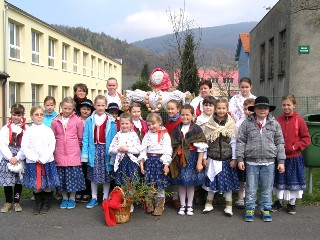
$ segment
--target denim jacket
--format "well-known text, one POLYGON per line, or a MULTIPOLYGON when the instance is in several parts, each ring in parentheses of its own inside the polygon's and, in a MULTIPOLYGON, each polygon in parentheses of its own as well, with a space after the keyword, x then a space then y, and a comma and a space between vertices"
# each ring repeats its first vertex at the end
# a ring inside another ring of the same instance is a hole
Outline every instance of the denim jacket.
POLYGON ((238 162, 243 162, 244 157, 247 162, 264 163, 274 162, 277 158, 278 164, 283 164, 286 157, 285 155, 284 140, 282 132, 280 125, 270 113, 267 120, 266 125, 262 128, 262 132, 260 134, 260 129, 255 119, 254 115, 247 118, 241 125, 239 129, 238 134, 236 148, 236 154, 238 162))

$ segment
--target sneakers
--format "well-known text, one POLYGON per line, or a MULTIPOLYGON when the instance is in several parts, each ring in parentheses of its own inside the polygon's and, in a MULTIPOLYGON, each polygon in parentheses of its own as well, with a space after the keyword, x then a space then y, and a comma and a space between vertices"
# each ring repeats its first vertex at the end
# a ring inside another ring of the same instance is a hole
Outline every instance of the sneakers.
POLYGON ((272 205, 272 209, 269 211, 273 212, 276 212, 280 210, 281 208, 282 210, 282 205, 278 199, 277 201, 275 201, 272 205))
POLYGON ((238 209, 244 209, 245 207, 244 203, 244 199, 239 199, 235 202, 235 206, 236 205, 238 209))
POLYGON ((22 210, 22 208, 20 204, 18 203, 14 203, 14 208, 15 212, 21 212, 22 210))
POLYGON ((96 198, 95 198, 91 199, 91 200, 86 206, 86 208, 90 209, 96 206, 97 204, 98 206, 98 202, 96 198))
POLYGON ((261 215, 264 222, 270 222, 272 221, 272 217, 270 213, 271 208, 272 209, 271 207, 266 207, 265 205, 264 210, 261 211, 261 215))
POLYGON ((225 215, 229 216, 230 217, 234 216, 233 215, 232 206, 226 206, 226 208, 224 210, 225 215))
POLYGON ((291 215, 296 214, 296 206, 294 205, 292 205, 288 203, 287 206, 287 213, 289 214, 293 214, 291 215))
POLYGON ((66 209, 68 207, 68 203, 69 201, 64 199, 61 201, 60 208, 61 209, 66 209))
POLYGON ((178 212, 178 215, 185 215, 185 211, 186 207, 185 206, 181 206, 178 212))
POLYGON ((1 213, 7 213, 12 207, 12 203, 5 203, 1 209, 1 213))
POLYGON ((75 208, 76 204, 77 203, 73 200, 69 200, 68 202, 67 209, 71 209, 75 208))
POLYGON ((246 209, 245 217, 245 221, 248 222, 253 222, 254 218, 254 208, 248 207, 246 209))
POLYGON ((189 216, 193 216, 194 214, 192 206, 187 206, 187 213, 185 213, 189 216))
POLYGON ((203 211, 203 213, 207 213, 212 211, 214 209, 212 204, 212 200, 208 200, 207 198, 206 202, 205 207, 203 211))

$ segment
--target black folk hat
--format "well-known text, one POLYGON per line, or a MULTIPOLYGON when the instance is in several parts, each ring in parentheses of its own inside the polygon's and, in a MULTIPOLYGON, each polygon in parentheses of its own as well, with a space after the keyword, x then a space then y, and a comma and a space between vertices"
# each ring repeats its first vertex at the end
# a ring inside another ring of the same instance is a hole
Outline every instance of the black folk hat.
POLYGON ((106 110, 106 112, 108 112, 112 110, 117 110, 118 111, 118 115, 121 115, 123 112, 119 107, 117 103, 115 103, 111 102, 108 106, 106 110))
POLYGON ((269 100, 267 97, 263 96, 259 96, 255 99, 255 103, 254 106, 249 106, 248 109, 249 111, 253 112, 255 107, 269 107, 269 111, 271 112, 275 110, 276 108, 276 106, 270 105, 269 100))
POLYGON ((80 103, 79 104, 79 109, 84 106, 86 106, 90 108, 91 108, 91 112, 93 112, 95 109, 93 103, 90 99, 86 99, 80 103))

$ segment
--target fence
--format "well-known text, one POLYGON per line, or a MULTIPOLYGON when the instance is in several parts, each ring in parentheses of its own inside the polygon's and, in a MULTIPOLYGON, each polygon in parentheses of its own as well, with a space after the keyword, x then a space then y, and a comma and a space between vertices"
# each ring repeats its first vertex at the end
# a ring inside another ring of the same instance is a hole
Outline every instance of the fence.
MULTIPOLYGON (((314 96, 310 97, 296 97, 297 103, 297 110, 300 116, 304 116, 306 114, 311 114, 320 113, 320 96, 314 96)), ((278 116, 282 114, 282 112, 281 101, 282 97, 274 96, 272 97, 268 97, 270 101, 270 104, 274 105, 277 107, 275 111, 273 113, 274 116, 278 116)), ((43 102, 17 102, 21 104, 25 107, 27 122, 31 122, 29 115, 32 106, 39 105, 43 105, 43 102)), ((164 123, 165 123, 167 119, 167 115, 164 109, 162 109, 159 114, 160 114, 162 118, 164 123)), ((144 105, 142 108, 142 116, 145 120, 145 118, 148 114, 147 108, 144 105)), ((59 107, 57 104, 56 109, 57 113, 59 111, 59 107)))

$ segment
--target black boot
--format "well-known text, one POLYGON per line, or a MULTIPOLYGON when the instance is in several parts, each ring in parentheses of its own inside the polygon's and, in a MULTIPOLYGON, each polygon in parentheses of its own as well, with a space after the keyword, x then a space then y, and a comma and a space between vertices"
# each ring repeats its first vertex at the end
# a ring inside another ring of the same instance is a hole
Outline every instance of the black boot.
POLYGON ((43 195, 43 204, 42 208, 40 212, 42 214, 47 214, 50 209, 51 205, 52 192, 44 192, 43 195))
POLYGON ((42 206, 42 197, 43 193, 42 192, 36 193, 34 191, 33 195, 34 193, 35 202, 35 206, 33 212, 34 215, 38 215, 40 213, 42 206))

